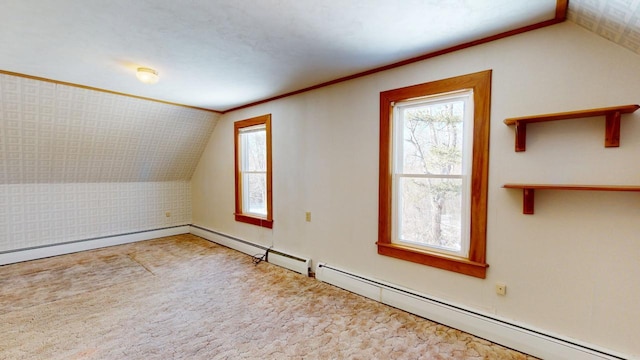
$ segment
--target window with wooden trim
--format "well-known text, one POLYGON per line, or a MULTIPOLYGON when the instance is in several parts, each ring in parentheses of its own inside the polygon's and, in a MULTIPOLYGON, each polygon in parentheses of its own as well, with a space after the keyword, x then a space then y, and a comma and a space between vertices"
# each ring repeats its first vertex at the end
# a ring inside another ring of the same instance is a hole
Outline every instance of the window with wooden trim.
POLYGON ((271 154, 271 114, 234 122, 235 154, 235 220, 264 227, 272 228, 273 224, 272 209, 272 186, 271 181, 272 177, 271 154))
POLYGON ((486 277, 486 231, 490 109, 491 70, 382 92, 380 96, 380 168, 378 253, 397 258, 481 278, 486 277))

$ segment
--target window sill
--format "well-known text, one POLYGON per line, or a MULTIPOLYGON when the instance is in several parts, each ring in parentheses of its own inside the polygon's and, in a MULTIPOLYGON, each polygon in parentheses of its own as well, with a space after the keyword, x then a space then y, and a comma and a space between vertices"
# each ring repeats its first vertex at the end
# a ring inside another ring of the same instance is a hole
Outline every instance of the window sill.
POLYGON ((235 216, 235 220, 239 222, 242 222, 267 228, 272 229, 273 225, 273 220, 268 219, 264 218, 256 217, 243 214, 234 214, 235 216))
POLYGON ((382 243, 378 242, 378 254, 392 257, 434 267, 484 279, 486 276, 486 270, 489 266, 488 264, 475 262, 468 259, 444 255, 404 246, 396 244, 382 243))

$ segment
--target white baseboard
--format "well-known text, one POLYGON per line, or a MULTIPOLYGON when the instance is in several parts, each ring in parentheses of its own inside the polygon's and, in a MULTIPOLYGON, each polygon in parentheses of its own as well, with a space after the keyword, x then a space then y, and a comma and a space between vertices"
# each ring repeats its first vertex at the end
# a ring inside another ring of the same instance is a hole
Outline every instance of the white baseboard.
POLYGON ((3 265, 72 253, 123 244, 147 240, 162 237, 189 233, 189 225, 130 233, 76 241, 65 243, 48 245, 44 246, 4 252, 0 253, 0 265, 3 265))
POLYGON ((208 240, 244 253, 250 255, 264 254, 268 252, 267 261, 274 264, 302 274, 308 277, 311 260, 306 258, 301 257, 283 252, 276 249, 273 249, 225 234, 196 225, 191 225, 190 229, 190 233, 199 236, 208 240))
POLYGON ((493 342, 543 359, 622 360, 630 358, 598 347, 538 330, 503 319, 494 315, 486 314, 406 289, 401 287, 348 272, 319 262, 316 269, 316 278, 320 280, 385 304, 398 308, 425 318, 466 332, 493 342))

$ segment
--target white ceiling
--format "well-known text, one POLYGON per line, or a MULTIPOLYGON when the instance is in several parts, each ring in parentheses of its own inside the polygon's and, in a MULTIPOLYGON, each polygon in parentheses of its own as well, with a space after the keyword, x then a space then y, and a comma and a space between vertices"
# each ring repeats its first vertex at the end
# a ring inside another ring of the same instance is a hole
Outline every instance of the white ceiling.
POLYGON ((237 0, 55 0, 3 0, 0 13, 0 70, 18 73, 204 108, 222 111, 470 41, 555 18, 556 0, 237 0), (157 85, 143 85, 134 77, 135 69, 141 66, 155 68, 161 76, 157 85))

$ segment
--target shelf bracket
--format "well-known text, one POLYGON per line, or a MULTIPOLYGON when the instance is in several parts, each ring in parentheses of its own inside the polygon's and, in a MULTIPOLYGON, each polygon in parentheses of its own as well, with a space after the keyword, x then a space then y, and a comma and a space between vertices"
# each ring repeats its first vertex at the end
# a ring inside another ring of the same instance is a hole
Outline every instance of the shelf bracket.
POLYGON ((526 150, 526 128, 527 122, 517 121, 515 123, 515 151, 518 152, 522 152, 526 150))
POLYGON ((616 111, 614 112, 610 112, 606 114, 605 133, 605 147, 619 147, 620 139, 620 125, 621 111, 616 111))
POLYGON ((523 214, 534 214, 534 195, 535 190, 531 188, 523 188, 523 214))

